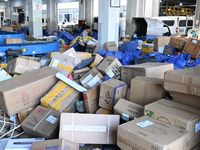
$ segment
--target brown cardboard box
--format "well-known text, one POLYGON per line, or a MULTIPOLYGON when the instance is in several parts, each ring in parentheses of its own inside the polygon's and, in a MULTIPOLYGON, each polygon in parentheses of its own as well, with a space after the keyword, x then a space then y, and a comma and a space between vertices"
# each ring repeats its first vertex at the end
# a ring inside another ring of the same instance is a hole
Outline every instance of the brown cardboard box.
POLYGON ((113 114, 110 112, 111 111, 103 108, 99 108, 96 112, 96 114, 113 114))
POLYGON ((164 122, 177 127, 184 130, 189 131, 190 135, 189 142, 189 146, 190 150, 192 148, 200 142, 200 129, 199 124, 200 126, 200 110, 181 104, 171 101, 163 99, 145 106, 145 109, 144 114, 148 116, 164 122))
POLYGON ((108 42, 104 44, 104 47, 106 51, 118 51, 118 49, 116 43, 113 41, 109 42, 108 42))
POLYGON ((40 103, 40 98, 44 96, 58 81, 56 77, 56 73, 58 73, 58 71, 49 67, 44 67, 26 74, 18 76, 8 80, 1 82, 0 83, 0 108, 6 113, 10 116, 11 116, 19 112, 29 108, 36 105, 40 103))
POLYGON ((133 79, 132 79, 131 83, 130 96, 130 101, 140 105, 144 106, 148 104, 158 100, 162 98, 164 98, 165 92, 163 85, 164 81, 161 79, 151 78, 139 76, 138 76, 133 79))
POLYGON ((122 65, 117 58, 109 56, 106 56, 97 67, 97 68, 103 75, 111 77, 111 78, 120 79, 120 68, 122 65))
POLYGON ((37 107, 35 106, 30 108, 29 108, 18 113, 17 113, 19 120, 20 123, 24 122, 22 121, 25 120, 28 115, 30 115, 30 113, 37 107))
POLYGON ((59 139, 64 139, 75 143, 96 144, 116 144, 117 132, 117 128, 119 124, 119 115, 110 115, 90 114, 84 114, 66 113, 62 113, 61 115, 60 122, 60 126, 59 139))
POLYGON ((116 114, 120 115, 120 118, 125 121, 135 120, 134 119, 134 118, 138 118, 142 116, 143 116, 144 108, 143 106, 133 103, 124 99, 120 98, 116 105, 114 107, 114 114, 116 114))
POLYGON ((77 100, 81 100, 81 96, 82 94, 64 82, 63 81, 59 81, 42 99, 41 97, 41 104, 45 107, 61 112, 74 112, 75 110, 75 101, 77 100))
POLYGON ((46 57, 51 58, 53 58, 54 54, 58 52, 49 52, 49 54, 48 52, 46 57))
POLYGON ((81 60, 82 62, 84 60, 92 57, 92 54, 85 52, 76 52, 78 56, 81 60))
POLYGON ((7 44, 18 44, 22 43, 22 39, 20 38, 4 38, 4 43, 7 44))
POLYGON ((118 126, 117 139, 117 144, 121 149, 126 150, 178 150, 189 150, 188 144, 189 140, 189 132, 165 123, 155 119, 147 116, 142 117, 124 124, 118 126))
POLYGON ((21 58, 29 60, 38 62, 40 59, 40 57, 36 57, 24 56, 19 56, 19 58, 21 58))
POLYGON ((131 80, 137 76, 143 76, 153 78, 158 78, 163 79, 165 71, 170 70, 174 70, 174 68, 173 64, 165 63, 145 63, 143 64, 135 65, 121 66, 121 80, 129 84, 131 83, 131 80))
POLYGON ((103 57, 98 54, 96 54, 95 59, 91 65, 90 64, 90 68, 97 67, 97 66, 103 59, 103 57))
POLYGON ((165 74, 164 88, 167 90, 176 92, 188 94, 193 95, 200 96, 200 75, 199 77, 200 71, 200 66, 196 66, 195 68, 189 69, 182 69, 170 71, 167 71, 165 74))
POLYGON ((60 112, 49 109, 41 106, 37 106, 33 111, 21 124, 21 125, 23 129, 29 137, 35 137, 33 138, 40 137, 47 139, 55 139, 58 137, 58 133, 60 116, 60 112))
POLYGON ((173 37, 175 38, 171 38, 170 41, 169 45, 178 49, 182 50, 184 47, 187 41, 185 38, 179 37, 173 37))
POLYGON ((84 101, 85 105, 86 113, 89 113, 94 114, 97 110, 99 107, 98 105, 99 101, 99 100, 100 84, 95 85, 93 88, 91 88, 85 92, 83 93, 84 101))
POLYGON ((154 40, 154 48, 158 50, 160 46, 161 47, 165 47, 164 46, 169 44, 170 40, 170 37, 164 36, 160 37, 155 37, 154 40))
POLYGON ((71 48, 69 49, 63 53, 61 54, 67 55, 71 57, 75 58, 75 66, 80 63, 81 63, 81 60, 78 56, 75 50, 73 49, 75 48, 71 48))
POLYGON ((88 72, 91 70, 87 67, 77 70, 73 70, 72 75, 74 80, 79 80, 80 79, 79 76, 81 74, 83 74, 83 76, 88 72))
POLYGON ((99 105, 101 107, 107 109, 111 111, 113 111, 113 108, 116 103, 117 103, 120 98, 125 98, 127 93, 128 86, 127 83, 125 83, 121 81, 115 79, 111 79, 102 83, 101 84, 100 88, 99 105))
POLYGON ((31 150, 45 150, 49 149, 54 150, 79 150, 79 144, 77 144, 67 141, 63 139, 56 139, 52 140, 48 140, 44 141, 34 142, 31 147, 31 150))
POLYGON ((58 70, 60 72, 66 76, 68 76, 75 66, 75 58, 59 53, 55 53, 49 65, 49 66, 54 68, 58 70))
POLYGON ((13 32, 13 28, 9 27, 0 27, 0 31, 2 31, 13 32))
POLYGON ((46 41, 51 42, 55 40, 52 38, 47 38, 46 41))
POLYGON ((96 68, 95 66, 93 69, 92 69, 87 73, 79 80, 84 87, 88 89, 99 83, 103 78, 103 76, 96 68))
POLYGON ((41 66, 42 65, 38 62, 34 61, 21 58, 18 58, 14 59, 8 62, 7 70, 9 74, 23 74, 39 69, 41 66))
POLYGON ((200 109, 200 97, 192 95, 182 93, 174 92, 173 93, 173 101, 183 104, 190 106, 195 108, 200 109))
POLYGON ((179 34, 173 34, 169 37, 171 38, 169 39, 177 37, 181 37, 181 35, 179 34))
POLYGON ((191 58, 196 59, 200 58, 200 54, 199 56, 200 52, 200 41, 199 40, 191 39, 186 43, 186 44, 184 48, 182 53, 185 54, 185 53, 189 53, 191 57, 191 58))

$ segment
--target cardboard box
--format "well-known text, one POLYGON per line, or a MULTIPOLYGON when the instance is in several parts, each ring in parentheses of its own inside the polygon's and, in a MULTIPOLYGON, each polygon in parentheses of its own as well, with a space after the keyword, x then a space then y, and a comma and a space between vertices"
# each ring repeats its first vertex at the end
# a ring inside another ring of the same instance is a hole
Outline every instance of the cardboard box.
POLYGON ((189 132, 165 123, 155 119, 147 116, 142 117, 124 124, 118 126, 117 139, 117 144, 121 149, 126 150, 170 150, 189 150, 188 143, 190 139, 189 138, 189 132))
POLYGON ((115 79, 111 79, 102 83, 101 84, 100 88, 99 105, 101 107, 107 109, 111 111, 113 111, 113 108, 116 103, 117 103, 120 98, 125 98, 127 93, 128 86, 127 83, 125 83, 121 81, 115 79))
POLYGON ((10 74, 23 74, 39 69, 41 66, 42 65, 38 62, 34 61, 21 58, 15 58, 17 59, 13 59, 13 60, 8 62, 7 71, 10 74))
POLYGON ((186 44, 184 48, 182 53, 185 54, 185 53, 189 53, 191 57, 191 58, 195 59, 199 59, 200 57, 199 53, 200 55, 200 41, 195 39, 190 39, 186 44))
POLYGON ((42 67, 46 66, 50 66, 49 65, 51 61, 51 59, 46 57, 42 57, 39 61, 39 63, 40 63, 42 67))
POLYGON ((102 108, 99 108, 96 112, 96 114, 112 114, 110 110, 102 108))
POLYGON ((40 103, 40 98, 44 96, 58 81, 56 77, 56 73, 58 73, 58 71, 49 67, 44 67, 26 74, 18 76, 8 80, 1 82, 0 83, 0 108, 6 113, 10 116, 36 105, 40 103))
POLYGON ((21 123, 25 120, 28 115, 30 115, 30 113, 37 107, 35 106, 30 108, 29 108, 18 113, 17 113, 19 120, 20 124, 21 123))
POLYGON ((184 47, 187 41, 185 38, 179 37, 173 37, 175 38, 171 38, 170 41, 169 45, 178 49, 182 50, 184 47))
POLYGON ((97 67, 97 66, 103 59, 103 57, 98 54, 96 54, 95 59, 91 65, 90 64, 90 68, 97 67))
POLYGON ((49 149, 54 150, 68 150, 66 149, 73 150, 79 150, 79 144, 77 144, 67 141, 63 139, 55 139, 53 140, 48 140, 40 142, 34 142, 31 147, 31 150, 45 150, 49 149))
POLYGON ((80 62, 81 64, 81 60, 74 49, 75 48, 71 48, 69 49, 63 53, 61 54, 67 55, 71 57, 75 58, 75 66, 79 64, 80 62))
POLYGON ((46 57, 51 58, 53 58, 54 54, 58 52, 49 52, 49 54, 48 52, 46 57))
POLYGON ((22 39, 20 38, 4 38, 4 44, 18 44, 22 43, 22 39))
POLYGON ((138 76, 131 80, 130 98, 130 101, 140 105, 144 106, 148 104, 158 100, 162 98, 164 98, 165 92, 163 85, 164 81, 161 79, 151 78, 139 76, 138 76))
POLYGON ((64 139, 75 143, 96 144, 116 144, 117 132, 117 128, 119 124, 119 115, 110 115, 90 114, 80 114, 66 113, 62 113, 61 115, 60 122, 60 126, 59 139, 64 139))
POLYGON ((40 59, 40 57, 36 57, 24 56, 19 56, 19 58, 21 58, 29 60, 38 62, 40 59))
POLYGON ((99 101, 99 100, 100 84, 95 85, 93 88, 91 88, 85 92, 83 93, 84 101, 85 105, 86 113, 89 113, 94 114, 97 110, 99 107, 98 105, 99 101))
POLYGON ((46 38, 46 41, 51 42, 55 40, 52 38, 46 38))
POLYGON ((153 78, 158 78, 163 79, 165 71, 170 70, 174 70, 174 68, 173 64, 165 63, 145 63, 143 64, 135 65, 121 66, 121 80, 129 84, 131 83, 131 80, 137 76, 143 76, 153 78))
POLYGON ((13 77, 9 75, 4 69, 0 68, 0 82, 7 80, 12 78, 13 77))
POLYGON ((33 111, 21 124, 22 129, 24 130, 29 137, 42 137, 46 139, 55 139, 58 137, 58 133, 60 116, 60 112, 49 109, 41 106, 37 106, 33 111))
POLYGON ((77 70, 73 70, 72 75, 74 80, 79 80, 80 79, 80 75, 81 73, 83 77, 88 71, 89 73, 90 69, 87 67, 77 70))
MULTIPOLYGON (((31 147, 34 142, 43 141, 43 143, 45 139, 43 138, 21 138, 19 139, 9 139, 6 146, 4 150, 31 150, 31 147)), ((4 147, 4 143, 2 142, 3 144, 1 146, 2 149, 4 147)))
POLYGON ((106 42, 104 45, 105 50, 108 51, 118 51, 117 45, 116 45, 115 41, 110 41, 112 42, 106 42))
POLYGON ((122 65, 117 58, 109 56, 106 56, 97 67, 97 68, 103 75, 111 77, 111 78, 120 79, 120 68, 122 65))
POLYGON ((0 31, 2 31, 13 32, 13 28, 9 27, 0 27, 0 31))
POLYGON ((143 106, 133 103, 124 99, 120 98, 116 105, 114 107, 114 114, 120 115, 120 118, 125 121, 135 120, 133 119, 138 118, 142 116, 143 116, 144 108, 143 106))
POLYGON ((174 55, 174 54, 176 50, 174 47, 167 45, 165 45, 164 52, 164 54, 169 55, 174 55))
POLYGON ((174 92, 173 93, 173 101, 183 104, 190 106, 195 108, 200 109, 200 97, 192 95, 182 93, 174 92))
POLYGON ((60 53, 55 53, 49 65, 50 67, 54 68, 60 72, 64 75, 67 76, 71 73, 72 73, 72 71, 75 66, 75 58, 74 58, 70 56, 65 55, 60 53))
POLYGON ((199 73, 200 75, 200 66, 196 66, 195 68, 189 69, 182 69, 170 71, 167 71, 165 74, 164 88, 167 90, 176 92, 188 94, 193 95, 200 96, 200 78, 199 73))
POLYGON ((42 99, 41 97, 41 102, 42 106, 55 110, 61 112, 74 112, 75 110, 75 101, 77 100, 81 100, 81 93, 76 90, 64 82, 63 81, 59 81, 42 99))
POLYGON ((84 60, 92 57, 92 54, 85 52, 76 52, 78 56, 81 60, 82 62, 84 60))
POLYGON ((7 64, 2 62, 0 65, 0 68, 5 69, 7 69, 7 64))
POLYGON ((171 38, 169 39, 177 37, 181 37, 181 35, 179 34, 173 34, 169 37, 171 38))
POLYGON ((160 46, 161 47, 165 47, 164 46, 169 44, 170 40, 170 37, 164 36, 160 37, 155 37, 154 40, 154 48, 158 50, 160 46))
POLYGON ((79 80, 84 87, 88 89, 99 83, 103 78, 103 76, 96 68, 96 67, 92 69, 87 73, 79 80))
POLYGON ((145 106, 145 109, 144 114, 148 116, 164 122, 168 124, 172 125, 184 130, 189 131, 190 135, 189 142, 189 146, 190 150, 192 148, 200 142, 200 126, 199 128, 200 120, 200 110, 181 104, 171 101, 163 99, 145 106))

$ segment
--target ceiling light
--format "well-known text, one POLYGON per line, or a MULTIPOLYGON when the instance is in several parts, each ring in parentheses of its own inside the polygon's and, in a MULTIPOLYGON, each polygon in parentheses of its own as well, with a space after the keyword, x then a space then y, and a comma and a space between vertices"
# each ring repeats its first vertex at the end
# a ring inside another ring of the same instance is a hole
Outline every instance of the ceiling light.
POLYGON ((182 6, 182 3, 180 3, 180 6, 182 6))
POLYGON ((7 1, 9 0, 4 0, 7 1))

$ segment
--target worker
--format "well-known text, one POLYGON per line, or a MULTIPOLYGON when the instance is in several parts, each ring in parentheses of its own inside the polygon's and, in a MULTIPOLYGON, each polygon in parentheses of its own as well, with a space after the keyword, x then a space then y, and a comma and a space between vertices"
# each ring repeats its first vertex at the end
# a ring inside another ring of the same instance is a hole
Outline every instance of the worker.
POLYGON ((29 27, 26 27, 22 28, 22 31, 26 32, 25 33, 25 35, 29 35, 29 27))
POLYGON ((88 34, 90 31, 90 26, 86 25, 86 26, 85 30, 83 30, 79 38, 79 42, 78 43, 79 47, 79 51, 86 52, 86 50, 88 39, 88 34))
POLYGON ((121 27, 119 24, 119 41, 121 41, 121 36, 122 32, 121 27))
POLYGON ((86 29, 86 20, 84 20, 84 21, 81 28, 81 32, 86 29))

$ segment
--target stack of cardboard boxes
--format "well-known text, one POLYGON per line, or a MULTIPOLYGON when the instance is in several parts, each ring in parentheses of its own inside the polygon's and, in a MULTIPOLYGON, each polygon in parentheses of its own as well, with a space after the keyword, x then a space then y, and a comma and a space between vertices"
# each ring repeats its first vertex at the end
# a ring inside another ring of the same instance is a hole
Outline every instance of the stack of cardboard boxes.
POLYGON ((4 81, 0 82, 0 107, 9 117, 17 114, 20 121, 18 124, 29 138, 45 138, 46 141, 39 141, 32 144, 31 150, 59 149, 62 150, 67 149, 80 150, 97 148, 101 149, 102 144, 119 146, 115 149, 132 150, 147 150, 151 149, 174 150, 189 150, 198 145, 200 141, 200 107, 199 103, 200 91, 200 68, 175 70, 173 64, 161 63, 146 63, 138 65, 134 65, 122 66, 118 59, 110 56, 102 57, 97 54, 94 57, 94 61, 84 68, 77 70, 73 69, 84 60, 91 57, 88 53, 79 53, 74 51, 74 49, 70 49, 64 53, 58 52, 48 56, 52 57, 49 66, 42 66, 38 61, 31 58, 16 58, 8 63, 7 72, 3 71, 4 81), (173 100, 167 100, 165 95, 166 91, 172 93, 174 97, 173 100), (20 75, 13 78, 7 73, 14 74, 20 75), (84 113, 79 111, 78 107, 84 108, 84 113), (81 101, 84 105, 77 103, 81 101))

